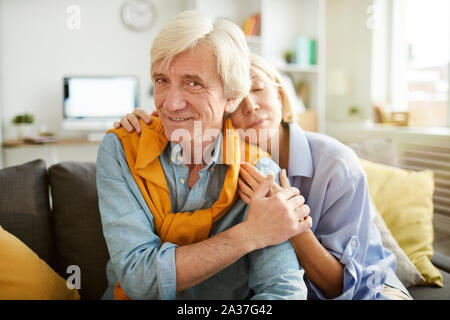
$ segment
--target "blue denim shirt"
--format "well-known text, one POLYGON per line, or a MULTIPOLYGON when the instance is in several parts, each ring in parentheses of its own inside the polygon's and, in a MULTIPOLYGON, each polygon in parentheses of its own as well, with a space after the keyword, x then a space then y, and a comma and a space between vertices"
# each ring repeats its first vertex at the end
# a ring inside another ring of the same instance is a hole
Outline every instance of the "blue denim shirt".
MULTIPOLYGON (((289 241, 252 252, 244 256, 231 265, 196 286, 176 294, 175 244, 167 242, 161 244, 160 239, 155 232, 153 217, 140 192, 128 167, 120 140, 114 133, 108 133, 99 146, 97 161, 97 182, 99 201, 103 230, 110 256, 107 266, 107 276, 109 287, 102 298, 112 300, 114 286, 118 280, 126 295, 132 299, 243 299, 251 297, 253 299, 306 299, 307 291, 303 278, 304 272, 299 265, 294 250, 289 241)), ((210 207, 219 196, 228 166, 217 162, 220 152, 213 153, 211 162, 200 171, 200 178, 190 190, 188 186, 188 168, 180 161, 180 151, 174 144, 170 143, 159 157, 168 185, 173 212, 190 211, 210 207)), ((216 224, 212 231, 211 236, 229 228, 245 219, 247 211, 245 204, 239 198, 232 207, 216 224)), ((264 173, 272 172, 277 176, 280 169, 270 158, 261 158, 256 166, 264 173)), ((215 150, 221 150, 222 139, 220 135, 216 141, 215 150)))
MULTIPOLYGON (((366 174, 363 170, 359 160, 353 151, 349 148, 331 137, 318 133, 305 132, 297 124, 290 124, 290 149, 288 175, 292 186, 299 188, 311 210, 310 215, 313 222, 312 231, 324 247, 344 265, 344 274, 343 293, 334 299, 387 299, 381 293, 385 284, 401 290, 409 295, 406 289, 395 274, 396 262, 394 254, 383 246, 380 234, 374 222, 376 210, 370 199, 366 174)), ((323 294, 305 275, 305 279, 308 289, 308 299, 325 299, 323 294)))

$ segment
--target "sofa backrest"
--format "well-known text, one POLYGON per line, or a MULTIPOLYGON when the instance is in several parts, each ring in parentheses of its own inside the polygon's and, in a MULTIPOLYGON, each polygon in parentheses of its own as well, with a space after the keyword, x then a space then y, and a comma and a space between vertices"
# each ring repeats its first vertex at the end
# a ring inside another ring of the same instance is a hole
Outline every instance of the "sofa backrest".
POLYGON ((100 299, 107 287, 106 272, 106 266, 109 256, 102 229, 101 219, 99 211, 96 183, 96 163, 70 162, 63 162, 49 167, 49 178, 53 208, 52 209, 52 221, 55 238, 55 267, 57 272, 66 278, 71 274, 67 274, 67 268, 72 265, 79 266, 81 273, 81 287, 79 291, 82 299, 100 299))
POLYGON ((42 160, 36 160, 22 165, 5 168, 0 170, 0 224, 4 229, 17 237, 29 247, 42 259, 47 262, 50 266, 54 267, 53 261, 54 261, 52 246, 54 242, 50 218, 51 214, 49 201, 48 174, 45 162, 42 160))

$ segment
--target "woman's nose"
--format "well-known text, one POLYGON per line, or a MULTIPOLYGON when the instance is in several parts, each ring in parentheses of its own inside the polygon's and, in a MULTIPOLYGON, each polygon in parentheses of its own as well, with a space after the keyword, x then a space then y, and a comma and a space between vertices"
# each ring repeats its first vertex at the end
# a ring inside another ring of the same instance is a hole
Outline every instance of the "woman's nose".
POLYGON ((243 104, 244 114, 248 115, 253 113, 259 108, 258 105, 250 95, 246 97, 245 97, 242 102, 243 104))

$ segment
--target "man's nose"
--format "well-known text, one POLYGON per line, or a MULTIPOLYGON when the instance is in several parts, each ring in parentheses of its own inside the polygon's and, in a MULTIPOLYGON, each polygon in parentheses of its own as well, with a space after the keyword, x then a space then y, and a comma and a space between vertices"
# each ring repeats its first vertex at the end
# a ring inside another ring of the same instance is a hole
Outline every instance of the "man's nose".
POLYGON ((184 109, 186 106, 186 102, 183 96, 182 90, 176 86, 172 85, 169 89, 167 93, 166 98, 164 102, 164 108, 169 112, 175 112, 179 110, 184 109))
POLYGON ((242 102, 243 106, 244 114, 249 115, 255 112, 259 107, 258 105, 250 95, 248 95, 248 96, 244 98, 242 102))

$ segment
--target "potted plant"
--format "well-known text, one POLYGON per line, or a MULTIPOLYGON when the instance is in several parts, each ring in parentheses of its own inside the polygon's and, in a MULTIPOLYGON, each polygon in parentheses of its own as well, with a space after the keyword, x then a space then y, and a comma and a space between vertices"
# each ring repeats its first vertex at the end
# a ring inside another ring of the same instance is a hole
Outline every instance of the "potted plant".
POLYGON ((360 120, 360 114, 361 112, 359 107, 355 105, 351 105, 348 110, 349 120, 353 121, 358 120, 360 120))
POLYGON ((15 126, 17 128, 18 138, 21 139, 32 136, 32 126, 34 122, 34 115, 27 113, 23 113, 25 114, 19 114, 15 116, 12 120, 12 122, 15 126))
POLYGON ((285 50, 283 53, 284 58, 286 63, 293 63, 293 59, 294 53, 292 50, 285 50))

